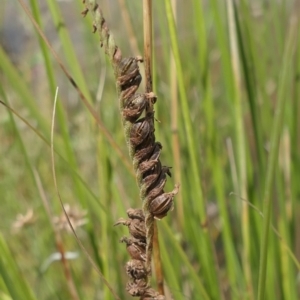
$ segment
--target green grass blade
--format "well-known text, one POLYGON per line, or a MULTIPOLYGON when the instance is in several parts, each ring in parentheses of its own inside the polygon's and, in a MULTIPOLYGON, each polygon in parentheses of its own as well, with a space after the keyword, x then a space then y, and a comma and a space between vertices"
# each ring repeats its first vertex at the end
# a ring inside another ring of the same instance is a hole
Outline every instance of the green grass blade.
POLYGON ((280 75, 278 98, 278 102, 274 119, 274 125, 273 127, 270 145, 270 151, 266 176, 266 182, 264 192, 264 212, 265 218, 263 222, 263 231, 261 243, 260 254, 259 280, 258 283, 258 300, 263 300, 265 292, 265 285, 267 265, 268 242, 272 205, 272 194, 271 190, 272 188, 275 168, 278 155, 279 140, 282 128, 284 114, 284 110, 287 98, 286 95, 286 89, 287 85, 286 78, 288 78, 288 73, 291 67, 292 59, 296 44, 296 37, 298 20, 297 17, 292 17, 291 23, 282 65, 282 72, 280 75))
MULTIPOLYGON (((178 77, 178 84, 181 107, 185 129, 189 156, 193 181, 192 185, 197 201, 196 205, 200 220, 200 223, 205 221, 206 215, 200 177, 199 162, 197 158, 196 151, 195 138, 193 134, 193 128, 189 114, 189 106, 186 91, 184 84, 184 79, 182 65, 180 60, 179 51, 175 25, 170 1, 168 0, 165 3, 168 23, 173 53, 175 61, 178 77)), ((202 246, 200 250, 202 254, 203 263, 205 267, 204 271, 206 276, 209 281, 211 290, 213 297, 220 297, 219 286, 216 271, 212 266, 214 265, 212 254, 213 254, 211 242, 207 232, 202 234, 199 239, 202 241, 202 246)))

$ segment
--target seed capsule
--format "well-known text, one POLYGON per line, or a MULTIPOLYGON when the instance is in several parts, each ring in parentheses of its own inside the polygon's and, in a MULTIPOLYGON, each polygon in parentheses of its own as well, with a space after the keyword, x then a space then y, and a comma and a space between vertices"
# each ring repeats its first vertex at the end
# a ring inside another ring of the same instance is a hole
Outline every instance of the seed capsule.
MULTIPOLYGON (((138 173, 141 175, 147 174, 147 173, 151 174, 153 173, 157 173, 156 169, 159 168, 161 168, 161 164, 160 160, 148 160, 141 163, 138 168, 138 173)), ((143 176, 146 177, 146 176, 147 175, 143 176)))
POLYGON ((161 166, 162 165, 158 164, 154 167, 158 167, 157 168, 156 172, 150 175, 146 174, 145 175, 143 181, 143 183, 147 184, 147 194, 153 189, 157 187, 163 188, 166 182, 167 178, 166 174, 170 175, 170 168, 165 166, 161 167, 161 166))
POLYGON ((148 103, 148 100, 145 94, 135 94, 128 99, 125 104, 125 108, 121 111, 125 119, 133 123, 134 122, 139 118, 144 111, 148 103))
POLYGON ((133 238, 134 238, 144 243, 146 242, 146 232, 144 220, 136 219, 138 218, 133 219, 125 220, 127 219, 120 218, 114 225, 114 226, 122 224, 123 225, 128 226, 129 232, 133 238))
POLYGON ((139 279, 146 278, 147 276, 147 272, 144 266, 143 262, 142 262, 139 260, 131 260, 126 263, 126 272, 131 278, 135 279, 139 279))
POLYGON ((153 151, 151 155, 148 159, 141 162, 140 163, 138 167, 138 170, 140 174, 143 174, 149 171, 153 172, 157 172, 153 169, 157 164, 159 165, 160 163, 159 158, 162 147, 163 146, 159 143, 156 143, 153 151))
MULTIPOLYGON (((135 170, 136 170, 141 162, 148 159, 155 148, 157 144, 161 144, 158 142, 154 143, 154 139, 148 146, 143 147, 144 145, 142 144, 136 147, 135 149, 135 153, 133 159, 133 165, 135 170)), ((151 136, 149 137, 152 139, 153 139, 151 136)))
POLYGON ((152 288, 148 287, 145 291, 142 297, 141 296, 141 300, 165 300, 165 297, 162 295, 161 295, 156 291, 152 288))
POLYGON ((153 216, 157 219, 161 219, 166 216, 169 210, 172 209, 173 205, 173 200, 174 196, 178 193, 179 187, 179 185, 175 185, 175 187, 173 191, 169 193, 165 193, 157 197, 151 201, 150 201, 149 205, 149 209, 153 216))
POLYGON ((153 136, 154 128, 152 116, 154 114, 152 113, 139 120, 132 125, 130 133, 130 142, 133 147, 135 147, 143 143, 149 136, 150 138, 152 134, 153 136))
POLYGON ((120 62, 118 66, 117 75, 118 84, 121 86, 122 91, 126 90, 127 89, 132 86, 136 86, 138 87, 142 79, 141 74, 140 76, 139 68, 137 63, 138 59, 133 57, 129 57, 127 58, 123 58, 120 62))
POLYGON ((132 259, 138 259, 136 260, 146 261, 145 247, 146 247, 145 243, 139 241, 139 240, 132 238, 123 237, 120 241, 126 243, 126 247, 127 251, 132 259))
POLYGON ((143 295, 144 294, 147 287, 147 283, 146 281, 142 279, 139 279, 132 282, 127 283, 126 289, 131 296, 135 297, 139 297, 143 295))
POLYGON ((145 217, 144 216, 143 210, 141 209, 136 209, 130 208, 127 210, 127 214, 130 219, 138 219, 142 221, 144 221, 145 217))

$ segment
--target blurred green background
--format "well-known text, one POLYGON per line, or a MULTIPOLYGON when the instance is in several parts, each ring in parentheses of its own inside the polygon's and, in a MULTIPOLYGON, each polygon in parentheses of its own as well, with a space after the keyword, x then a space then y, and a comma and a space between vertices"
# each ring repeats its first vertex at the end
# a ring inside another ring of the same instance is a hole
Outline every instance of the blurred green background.
MULTIPOLYGON (((300 217, 300 103, 300 61, 299 0, 181 1, 153 1, 154 92, 159 96, 156 106, 156 137, 163 145, 161 160, 164 165, 172 166, 172 177, 165 187, 169 192, 177 181, 181 183, 180 193, 175 197, 175 209, 158 223, 167 299, 206 299, 299 299, 300 217), (272 224, 267 238, 269 218, 272 224), (262 254, 267 254, 267 267, 262 254), (266 283, 262 278, 266 269, 266 283)), ((0 299, 114 299, 78 245, 64 217, 53 182, 50 143, 51 120, 56 88, 58 86, 58 100, 54 131, 55 167, 59 192, 84 246, 121 299, 130 299, 125 290, 127 279, 124 268, 129 255, 118 239, 127 234, 126 228, 112 227, 119 217, 125 217, 128 207, 141 207, 138 190, 132 171, 124 138, 112 69, 99 44, 99 36, 92 34, 92 20, 89 14, 84 20, 80 13, 84 8, 81 1, 25 1, 62 61, 95 111, 104 127, 100 127, 85 106, 36 31, 18 1, 3 0, 0 6, 0 100, 10 106, 16 113, 0 105, 0 193, 1 197, 0 248, 0 299), (64 251, 67 261, 61 262, 59 251, 64 251)), ((111 31, 124 56, 134 56, 143 54, 143 27, 142 0, 98 0, 111 31)))

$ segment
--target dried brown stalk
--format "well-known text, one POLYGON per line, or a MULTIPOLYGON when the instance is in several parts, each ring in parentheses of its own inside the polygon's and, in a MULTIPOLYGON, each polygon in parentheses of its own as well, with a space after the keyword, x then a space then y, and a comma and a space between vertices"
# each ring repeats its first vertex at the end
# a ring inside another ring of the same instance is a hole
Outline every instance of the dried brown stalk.
MULTIPOLYGON (((152 91, 151 75, 150 66, 151 58, 145 66, 147 79, 146 84, 147 88, 146 93, 136 93, 142 79, 138 64, 143 61, 141 57, 122 57, 121 51, 116 45, 100 9, 94 0, 84 1, 86 9, 82 12, 84 16, 90 11, 93 15, 94 21, 93 25, 94 31, 99 33, 101 45, 108 56, 114 69, 120 109, 126 139, 140 191, 140 197, 143 203, 143 211, 139 209, 131 209, 127 212, 129 220, 121 219, 116 223, 128 226, 130 237, 120 240, 126 244, 127 250, 132 259, 126 266, 127 273, 131 279, 127 286, 127 291, 133 296, 137 296, 141 299, 163 299, 165 298, 149 286, 149 279, 151 275, 151 265, 152 243, 154 228, 154 219, 162 219, 173 206, 173 198, 177 193, 180 186, 176 185, 173 191, 168 193, 164 192, 164 187, 167 179, 167 175, 171 176, 170 168, 162 165, 160 160, 161 144, 155 140, 154 117, 153 106, 157 100, 152 91)), ((152 56, 146 55, 147 60, 152 56)))

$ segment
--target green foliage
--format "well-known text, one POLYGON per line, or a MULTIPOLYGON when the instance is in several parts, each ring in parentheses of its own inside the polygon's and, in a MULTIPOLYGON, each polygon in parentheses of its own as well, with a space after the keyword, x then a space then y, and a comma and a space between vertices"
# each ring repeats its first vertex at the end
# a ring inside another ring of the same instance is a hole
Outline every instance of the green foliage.
MULTIPOLYGON (((158 99, 156 106, 156 136, 163 146, 161 158, 164 165, 173 166, 174 177, 167 184, 166 191, 171 190, 176 180, 180 180, 180 194, 175 197, 175 210, 158 223, 162 260, 167 288, 175 299, 284 299, 295 300, 300 298, 300 290, 297 278, 299 273, 300 241, 300 176, 299 125, 300 115, 300 33, 298 27, 299 9, 294 1, 187 1, 177 1, 177 18, 172 13, 172 1, 153 1, 154 86, 158 99), (171 83, 176 68, 176 85, 171 83), (179 105, 175 117, 173 107, 179 105), (175 69, 171 66, 174 55, 175 69)), ((114 299, 90 264, 72 234, 66 230, 61 231, 61 244, 66 252, 66 263, 60 261, 57 234, 53 222, 62 212, 53 182, 50 149, 51 118, 55 92, 59 85, 54 141, 56 177, 62 201, 87 213, 78 219, 86 224, 75 229, 94 261, 121 299, 130 299, 125 290, 127 278, 123 267, 129 256, 118 240, 127 233, 126 228, 112 226, 121 217, 125 217, 127 207, 141 207, 135 179, 128 167, 129 159, 122 128, 112 70, 99 46, 98 36, 92 35, 89 15, 84 19, 80 18, 81 2, 42 1, 30 0, 31 10, 41 29, 46 32, 59 56, 105 127, 99 127, 66 78, 46 45, 36 32, 19 4, 4 0, 3 8, 6 13, 0 16, 1 33, 8 32, 17 44, 23 30, 28 37, 17 57, 13 57, 4 38, 0 48, 0 100, 13 109, 15 114, 4 105, 0 105, 0 190, 1 200, 0 245, 0 299, 114 299), (18 26, 6 18, 9 13, 10 18, 18 18, 20 33, 15 35, 10 26, 18 26), (27 217, 16 222, 17 215, 28 212, 27 217), (107 131, 121 150, 121 156, 107 131)), ((117 43, 124 55, 136 55, 133 45, 142 45, 142 1, 125 0, 125 11, 120 9, 120 1, 98 1, 117 43), (130 16, 131 25, 123 19, 126 13, 130 16), (130 33, 128 25, 133 26, 134 36, 130 33)))

